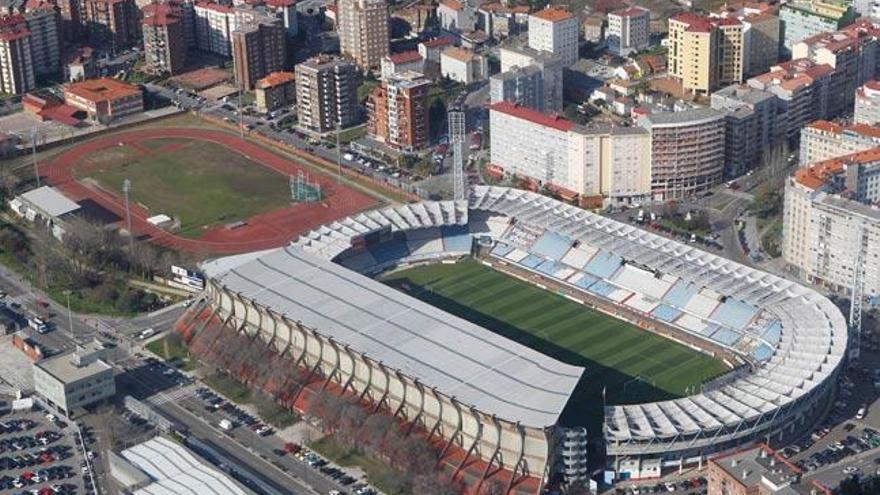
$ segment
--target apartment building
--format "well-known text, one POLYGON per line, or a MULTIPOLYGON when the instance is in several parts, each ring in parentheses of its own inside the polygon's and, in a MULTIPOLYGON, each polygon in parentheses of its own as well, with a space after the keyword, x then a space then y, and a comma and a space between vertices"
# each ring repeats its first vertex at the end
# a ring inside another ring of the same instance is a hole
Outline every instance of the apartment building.
POLYGON ((341 53, 354 59, 357 65, 363 69, 378 68, 383 57, 389 53, 389 21, 388 6, 385 0, 338 0, 338 18, 337 29, 339 36, 341 53))
POLYGON ((560 57, 547 52, 540 51, 517 43, 509 43, 499 48, 500 58, 500 72, 504 73, 517 68, 526 68, 533 65, 541 71, 543 95, 544 100, 539 110, 547 112, 561 112, 563 107, 563 64, 560 57))
POLYGON ((785 138, 785 115, 781 110, 779 100, 773 93, 751 87, 746 84, 731 85, 711 94, 711 107, 725 113, 725 143, 724 176, 730 178, 744 174, 759 164, 764 153, 781 144, 785 138))
POLYGON ((701 94, 708 94, 721 87, 743 81, 743 32, 744 26, 740 20, 733 18, 714 18, 690 12, 684 12, 671 17, 668 22, 669 32, 669 50, 668 55, 669 75, 682 82, 683 90, 701 94))
POLYGON ((830 491, 819 484, 803 481, 801 470, 766 445, 762 444, 710 459, 708 467, 708 493, 730 495, 792 495, 799 494, 822 495, 831 495, 830 491))
POLYGON ((369 137, 394 149, 404 152, 413 152, 426 148, 429 143, 429 130, 428 93, 432 82, 419 73, 406 72, 401 74, 396 74, 384 80, 369 95, 367 101, 367 133, 369 137))
POLYGON ((0 17, 0 90, 4 93, 21 95, 35 88, 36 84, 32 59, 31 40, 31 33, 27 26, 27 22, 23 15, 15 14, 0 17))
POLYGON ((240 24, 232 33, 233 57, 236 79, 242 88, 253 89, 258 80, 273 72, 281 71, 287 69, 286 31, 282 23, 272 18, 263 18, 240 24))
POLYGON ((144 9, 142 27, 144 46, 144 53, 147 70, 153 73, 173 75, 180 73, 185 68, 187 51, 183 28, 183 23, 170 4, 152 4, 152 9, 144 9))
POLYGON ((817 162, 827 160, 839 156, 880 147, 880 128, 858 123, 850 124, 841 124, 823 120, 819 120, 802 127, 800 141, 799 166, 804 167, 817 162))
POLYGON ((826 64, 834 69, 831 79, 827 112, 831 117, 849 113, 853 107, 855 94, 858 87, 875 77, 877 73, 877 62, 880 55, 880 42, 877 37, 880 33, 870 22, 860 21, 835 32, 821 33, 794 44, 792 48, 792 56, 796 59, 807 58, 818 64, 826 64))
POLYGON ((135 0, 84 0, 84 20, 93 43, 108 47, 115 52, 137 44, 141 41, 140 24, 140 13, 135 0))
POLYGON ((667 112, 650 114, 639 118, 638 124, 648 130, 651 136, 651 193, 654 200, 661 200, 684 198, 705 191, 719 184, 722 180, 725 160, 725 113, 711 108, 700 108, 676 112, 667 112))
POLYGON ((271 112, 295 103, 296 101, 296 78, 294 72, 286 72, 281 71, 274 72, 259 80, 255 85, 255 99, 257 110, 263 113, 271 112))
POLYGON ((471 50, 458 47, 448 47, 441 54, 441 72, 442 76, 467 85, 477 82, 486 80, 488 76, 488 65, 486 57, 471 50))
POLYGON ((360 120, 358 108, 357 91, 360 77, 357 66, 350 60, 344 58, 322 55, 300 63, 295 67, 297 108, 298 112, 299 126, 306 130, 319 133, 329 132, 339 127, 344 128, 352 126, 360 120))
POLYGON ((864 294, 876 296, 880 291, 880 210, 873 206, 880 200, 880 147, 814 163, 807 167, 798 169, 786 182, 783 221, 783 257, 787 264, 806 280, 846 294, 853 284, 856 266, 861 265, 863 272, 862 281, 864 294))
POLYGON ((24 16, 30 33, 31 58, 34 65, 33 69, 36 76, 61 74, 61 18, 55 4, 42 0, 28 1, 20 0, 0 8, 0 15, 20 14, 24 16))
POLYGON ((475 29, 477 21, 476 8, 465 0, 441 0, 438 5, 436 11, 438 21, 441 29, 453 33, 471 32, 475 29))
POLYGON ((549 7, 530 14, 528 25, 528 46, 535 50, 548 52, 559 57, 564 67, 569 67, 577 61, 579 46, 578 42, 579 34, 579 24, 576 16, 564 9, 557 7, 549 7))
POLYGON ((288 36, 292 38, 299 34, 298 23, 298 17, 296 5, 296 0, 264 0, 263 6, 275 15, 276 18, 281 19, 288 36))
POLYGON ((234 9, 227 6, 214 3, 200 2, 193 7, 196 46, 201 50, 228 57, 232 57, 232 32, 237 28, 237 21, 234 9))
POLYGON ((854 113, 853 122, 858 123, 872 125, 880 124, 880 81, 875 80, 871 80, 862 85, 856 92, 854 106, 854 113))
POLYGON ((851 2, 844 0, 793 0, 781 5, 779 16, 784 33, 782 47, 782 56, 790 56, 794 45, 803 40, 824 32, 835 32, 854 21, 854 12, 851 2))
POLYGON ((712 17, 739 20, 743 26, 743 50, 742 55, 743 71, 745 76, 751 76, 763 73, 779 61, 779 47, 781 32, 781 24, 778 16, 773 14, 773 9, 769 4, 761 3, 747 3, 735 6, 730 6, 718 12, 710 14, 712 17))
POLYGON ((78 80, 97 78, 99 74, 96 57, 94 50, 90 47, 79 47, 65 54, 63 62, 64 77, 66 81, 71 82, 78 80))
POLYGON ((530 65, 523 68, 515 67, 508 71, 492 75, 489 80, 490 92, 490 103, 509 102, 524 107, 539 111, 545 111, 545 104, 542 72, 537 65, 530 65))
POLYGON ((143 112, 143 97, 142 92, 137 86, 112 78, 102 77, 104 78, 86 80, 79 82, 68 83, 64 87, 64 102, 87 113, 88 117, 94 121, 106 125, 122 117, 143 112))
POLYGON ((649 46, 650 38, 650 10, 637 6, 611 12, 607 16, 608 24, 605 33, 605 40, 610 52, 622 57, 645 49, 649 46))
POLYGON ((650 135, 643 128, 603 127, 586 128, 556 115, 540 112, 508 102, 490 104, 491 151, 490 162, 493 173, 513 175, 528 180, 536 187, 546 187, 569 199, 580 198, 582 202, 600 205, 604 203, 623 204, 641 201, 650 197, 651 187, 650 135))
POLYGON ((801 128, 809 122, 829 117, 828 107, 829 95, 834 69, 826 64, 817 64, 807 59, 800 59, 776 65, 769 72, 747 80, 749 86, 772 93, 780 100, 780 111, 785 114, 785 130, 787 138, 792 145, 797 142, 801 128))
POLYGON ((528 27, 529 9, 528 5, 508 5, 498 2, 490 2, 481 4, 477 11, 478 26, 485 31, 490 38, 497 40, 501 40, 518 34, 525 31, 528 27))
POLYGON ((60 16, 60 34, 62 39, 67 42, 71 42, 80 41, 84 33, 84 15, 82 2, 79 0, 58 0, 56 2, 60 16))

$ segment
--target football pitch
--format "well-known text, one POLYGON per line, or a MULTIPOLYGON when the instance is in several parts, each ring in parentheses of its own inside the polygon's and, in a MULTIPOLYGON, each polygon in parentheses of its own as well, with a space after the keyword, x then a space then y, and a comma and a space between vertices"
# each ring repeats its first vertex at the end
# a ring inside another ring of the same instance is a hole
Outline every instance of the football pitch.
POLYGON ((644 402, 679 397, 698 387, 701 382, 725 372, 728 368, 720 361, 620 320, 593 310, 559 295, 517 279, 471 260, 454 264, 439 264, 417 267, 388 274, 382 279, 386 283, 440 308, 559 360, 586 368, 581 381, 563 416, 563 424, 593 424, 601 418, 602 390, 606 389, 607 405, 644 402))
POLYGON ((289 206, 292 202, 289 183, 286 177, 240 153, 213 142, 190 139, 157 138, 140 141, 136 147, 130 145, 107 148, 91 154, 76 167, 76 178, 93 180, 103 188, 121 196, 124 179, 131 180, 131 200, 148 209, 151 215, 164 214, 180 220, 181 226, 176 235, 196 238, 202 235, 206 229, 247 219, 258 214, 289 206))

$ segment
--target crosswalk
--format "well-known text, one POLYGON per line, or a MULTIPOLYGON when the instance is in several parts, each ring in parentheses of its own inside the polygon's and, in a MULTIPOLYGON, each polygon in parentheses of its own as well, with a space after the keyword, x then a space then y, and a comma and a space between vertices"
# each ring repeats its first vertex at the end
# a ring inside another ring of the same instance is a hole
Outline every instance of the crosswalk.
POLYGON ((157 406, 169 402, 179 402, 183 400, 194 396, 195 386, 191 384, 181 387, 177 387, 173 389, 160 392, 151 396, 146 400, 149 404, 157 406))

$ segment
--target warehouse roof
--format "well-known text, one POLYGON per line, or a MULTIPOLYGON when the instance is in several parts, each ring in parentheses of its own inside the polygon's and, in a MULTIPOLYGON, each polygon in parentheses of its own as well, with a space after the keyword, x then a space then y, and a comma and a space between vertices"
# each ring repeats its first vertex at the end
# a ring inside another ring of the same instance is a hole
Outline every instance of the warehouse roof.
POLYGON ((245 491, 225 475, 197 459, 192 453, 180 445, 163 437, 156 437, 143 443, 136 445, 121 452, 123 457, 150 476, 154 482, 134 492, 137 495, 245 495, 245 491))
POLYGON ((20 199, 25 201, 30 205, 42 211, 42 213, 53 218, 57 218, 77 210, 81 207, 78 204, 69 199, 56 189, 50 186, 43 186, 38 188, 24 193, 19 196, 20 199))
POLYGON ((419 381, 460 402, 509 421, 517 421, 531 427, 543 427, 555 424, 580 378, 584 368, 565 364, 332 262, 291 248, 281 248, 233 268, 216 280, 227 289, 315 330, 419 381))

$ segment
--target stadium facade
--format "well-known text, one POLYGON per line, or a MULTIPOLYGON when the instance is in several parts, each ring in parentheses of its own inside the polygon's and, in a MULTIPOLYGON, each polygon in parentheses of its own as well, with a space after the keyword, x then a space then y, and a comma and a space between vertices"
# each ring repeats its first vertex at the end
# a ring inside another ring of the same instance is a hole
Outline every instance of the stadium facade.
POLYGON ((638 478, 656 469, 702 462, 712 454, 804 427, 817 417, 842 364, 847 344, 847 325, 836 306, 811 289, 689 246, 527 191, 483 186, 472 189, 467 202, 422 202, 366 212, 328 224, 297 239, 288 247, 215 260, 203 266, 209 278, 205 301, 226 324, 258 336, 321 376, 445 440, 445 448, 452 446, 488 464, 514 473, 510 480, 525 476, 544 478, 562 464, 569 469, 579 446, 570 431, 558 426, 559 418, 584 369, 562 363, 393 289, 371 278, 393 267, 457 259, 475 254, 485 263, 530 274, 530 281, 567 288, 580 302, 724 360, 732 371, 703 385, 699 393, 677 399, 605 408, 604 441, 610 467, 638 478))

